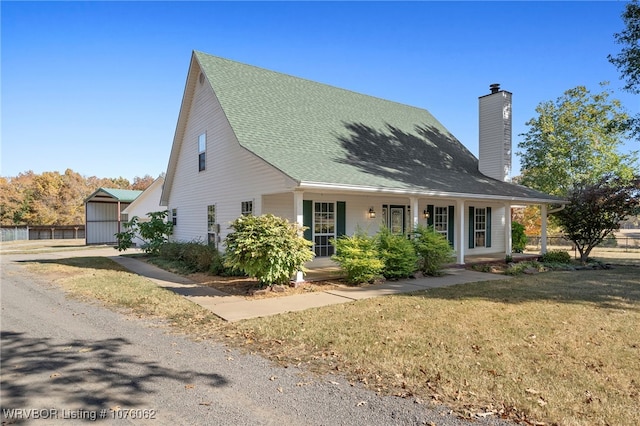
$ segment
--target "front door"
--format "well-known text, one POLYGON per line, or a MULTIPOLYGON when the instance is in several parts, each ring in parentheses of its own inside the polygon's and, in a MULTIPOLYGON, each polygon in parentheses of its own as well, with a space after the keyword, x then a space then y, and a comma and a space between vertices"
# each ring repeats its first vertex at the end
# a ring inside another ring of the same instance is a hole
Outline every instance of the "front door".
POLYGON ((405 227, 405 207, 403 206, 391 205, 390 208, 389 221, 388 226, 391 232, 395 234, 400 234, 404 233, 405 227))

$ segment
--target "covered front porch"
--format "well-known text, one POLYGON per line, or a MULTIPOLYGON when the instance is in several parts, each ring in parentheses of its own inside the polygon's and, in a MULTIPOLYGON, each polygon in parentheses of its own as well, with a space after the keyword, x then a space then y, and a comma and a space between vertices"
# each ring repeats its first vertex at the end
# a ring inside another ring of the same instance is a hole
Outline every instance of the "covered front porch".
POLYGON ((329 258, 333 253, 332 240, 343 235, 352 235, 357 232, 364 232, 375 235, 383 225, 395 232, 408 234, 418 225, 431 226, 448 239, 456 254, 455 263, 461 265, 487 257, 503 259, 508 255, 512 255, 511 224, 511 209, 517 205, 536 204, 541 206, 541 253, 546 252, 547 200, 527 200, 496 196, 473 196, 469 194, 404 193, 389 191, 374 191, 370 193, 342 188, 315 188, 311 189, 299 189, 286 193, 263 195, 259 213, 270 213, 286 218, 305 227, 305 237, 314 244, 314 251, 317 258, 329 258))

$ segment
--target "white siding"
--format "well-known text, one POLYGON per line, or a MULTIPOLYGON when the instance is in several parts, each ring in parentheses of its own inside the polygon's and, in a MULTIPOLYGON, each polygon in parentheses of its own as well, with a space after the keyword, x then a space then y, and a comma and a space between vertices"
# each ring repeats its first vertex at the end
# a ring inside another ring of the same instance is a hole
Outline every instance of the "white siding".
MULTIPOLYGON (((163 179, 161 178, 155 181, 133 202, 122 212, 127 215, 128 220, 130 220, 135 216, 137 216, 141 222, 149 220, 148 213, 162 211, 166 210, 166 207, 160 206, 160 199, 162 188, 163 179)), ((132 241, 136 246, 140 246, 143 242, 138 236, 132 241)), ((171 220, 170 216, 167 220, 171 220)))
POLYGON ((254 211, 259 214, 262 209, 261 202, 263 194, 283 192, 286 188, 284 175, 251 153, 240 147, 215 95, 209 85, 196 82, 195 93, 188 111, 183 111, 188 118, 177 162, 167 209, 177 209, 177 225, 174 230, 173 239, 178 241, 207 240, 207 205, 216 205, 217 222, 220 226, 222 240, 227 236, 229 223, 241 215, 241 202, 253 200, 254 204, 254 211), (207 133, 206 166, 205 171, 198 172, 198 135, 207 133))
POLYGON ((508 180, 511 169, 512 131, 511 120, 511 93, 506 91, 501 91, 479 98, 479 171, 489 177, 504 181, 508 180))

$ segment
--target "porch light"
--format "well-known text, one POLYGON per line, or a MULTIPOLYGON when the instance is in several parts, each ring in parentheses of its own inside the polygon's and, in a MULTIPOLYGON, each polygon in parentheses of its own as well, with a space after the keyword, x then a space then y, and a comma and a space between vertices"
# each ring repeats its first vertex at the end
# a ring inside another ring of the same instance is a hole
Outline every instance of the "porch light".
POLYGON ((376 217, 376 213, 373 208, 374 207, 371 207, 368 212, 368 217, 372 219, 376 217))
POLYGON ((423 212, 423 216, 426 220, 427 219, 431 216, 430 215, 427 209, 426 208, 423 212))

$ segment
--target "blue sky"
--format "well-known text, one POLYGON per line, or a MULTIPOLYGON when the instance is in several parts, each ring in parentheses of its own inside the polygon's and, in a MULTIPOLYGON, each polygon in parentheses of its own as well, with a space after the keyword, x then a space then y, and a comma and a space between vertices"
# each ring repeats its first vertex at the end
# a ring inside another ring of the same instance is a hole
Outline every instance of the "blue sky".
MULTIPOLYGON (((146 2, 0 2, 1 25, 1 85, 2 117, 1 176, 14 176, 23 171, 61 171, 70 168, 86 176, 113 177, 157 176, 166 170, 191 52, 195 50, 422 108, 427 109, 477 156, 478 97, 488 93, 492 82, 513 93, 514 151, 539 103, 556 99, 566 90, 582 84, 594 92, 600 91, 599 82, 607 81, 631 114, 640 111, 640 97, 624 93, 617 69, 607 61, 607 55, 619 52, 613 34, 622 30, 623 1, 591 2, 146 2)), ((519 159, 515 155, 513 175, 519 174, 519 159)), ((637 141, 629 141, 623 149, 636 149, 637 141)))

